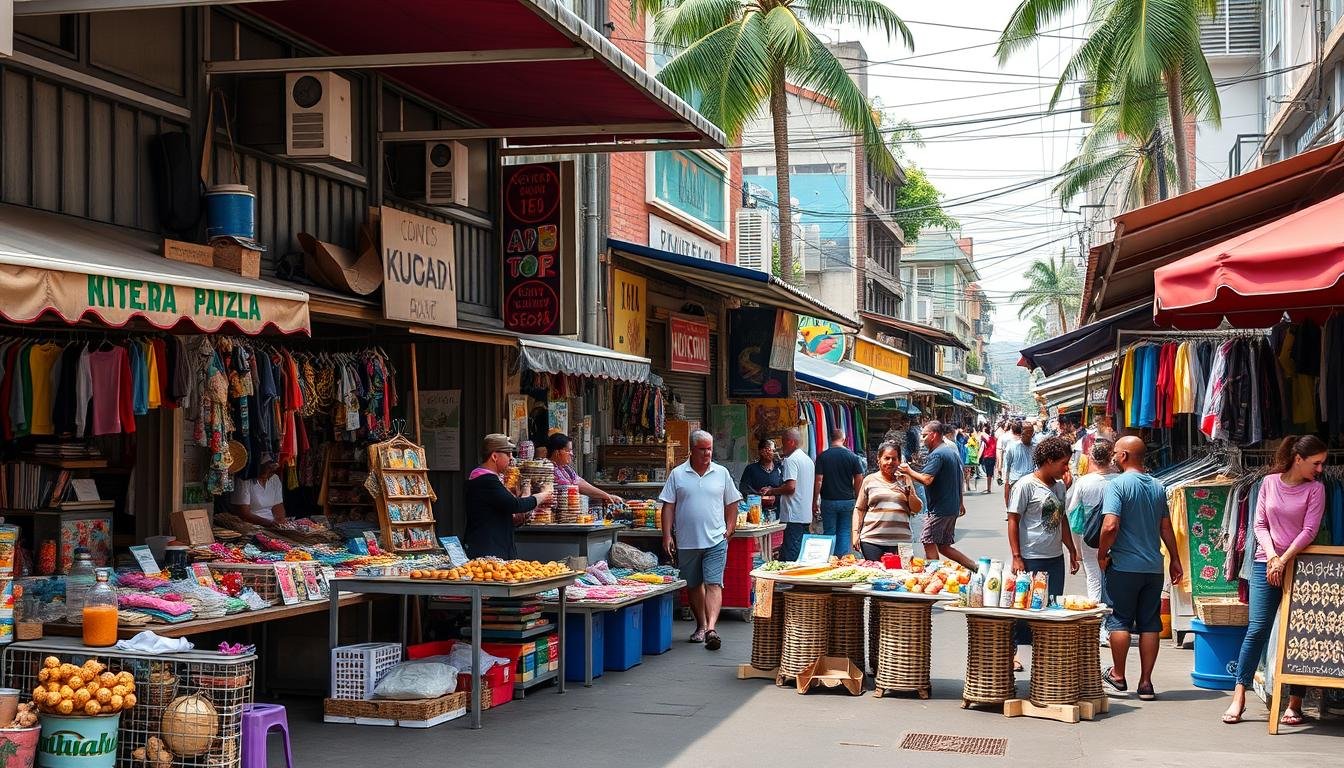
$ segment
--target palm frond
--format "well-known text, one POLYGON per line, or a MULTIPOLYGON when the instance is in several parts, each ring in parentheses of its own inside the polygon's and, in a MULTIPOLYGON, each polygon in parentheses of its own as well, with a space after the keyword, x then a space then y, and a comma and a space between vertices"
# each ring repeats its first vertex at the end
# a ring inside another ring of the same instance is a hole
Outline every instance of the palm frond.
POLYGON ((654 26, 651 37, 655 42, 683 49, 740 19, 750 10, 737 0, 668 0, 654 16, 654 26))
POLYGON ((895 161, 885 144, 885 139, 874 116, 871 104, 839 60, 816 35, 807 29, 810 54, 804 61, 789 64, 788 73, 792 82, 810 89, 831 100, 842 122, 851 130, 862 135, 869 157, 878 171, 888 175, 894 172, 895 161))
POLYGON ((906 48, 914 50, 914 37, 905 22, 885 3, 878 0, 807 0, 802 4, 802 13, 808 19, 823 26, 834 26, 855 24, 866 29, 880 31, 888 41, 898 37, 906 48))
POLYGON ((701 98, 699 111, 732 137, 738 137, 748 121, 756 115, 771 92, 770 76, 772 65, 765 21, 760 13, 747 13, 736 20, 693 42, 658 73, 658 78, 683 99, 696 92, 701 98))
POLYGON ((995 54, 1001 66, 1005 64, 1013 54, 1029 46, 1047 26, 1063 16, 1066 11, 1075 4, 1078 0, 1024 0, 1014 11, 1000 37, 995 54))
POLYGON ((782 62, 786 67, 803 65, 812 54, 808 28, 789 6, 776 6, 766 13, 764 17, 772 60, 776 62, 782 62))

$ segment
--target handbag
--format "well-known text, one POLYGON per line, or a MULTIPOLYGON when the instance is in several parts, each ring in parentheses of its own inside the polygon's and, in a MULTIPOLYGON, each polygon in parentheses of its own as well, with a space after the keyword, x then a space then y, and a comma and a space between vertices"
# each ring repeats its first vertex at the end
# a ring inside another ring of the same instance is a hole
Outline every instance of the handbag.
POLYGON ((1102 504, 1099 503, 1090 509, 1087 514, 1082 535, 1084 544, 1093 549, 1098 548, 1103 519, 1102 508, 1102 504))

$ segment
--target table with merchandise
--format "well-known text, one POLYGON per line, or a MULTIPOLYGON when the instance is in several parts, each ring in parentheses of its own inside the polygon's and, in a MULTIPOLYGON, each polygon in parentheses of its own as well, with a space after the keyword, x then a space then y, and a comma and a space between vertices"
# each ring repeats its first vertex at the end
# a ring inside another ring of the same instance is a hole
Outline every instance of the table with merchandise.
POLYGON ((534 523, 521 526, 513 530, 519 558, 533 560, 561 560, 570 556, 584 557, 591 563, 607 559, 620 531, 625 528, 624 524, 598 521, 593 523, 534 523))

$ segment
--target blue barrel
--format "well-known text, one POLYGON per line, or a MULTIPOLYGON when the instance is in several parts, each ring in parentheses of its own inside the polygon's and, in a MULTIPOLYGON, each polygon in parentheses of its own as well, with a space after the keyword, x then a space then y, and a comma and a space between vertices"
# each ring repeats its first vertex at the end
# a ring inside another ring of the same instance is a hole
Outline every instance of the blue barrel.
POLYGON ((1191 674, 1193 684, 1197 687, 1212 690, 1231 690, 1235 687, 1239 652, 1247 630, 1247 626, 1209 626, 1196 619, 1191 621, 1191 630, 1194 634, 1194 669, 1191 674))
POLYGON ((255 239, 255 194, 245 185, 216 185, 208 188, 206 194, 207 238, 228 237, 255 239))

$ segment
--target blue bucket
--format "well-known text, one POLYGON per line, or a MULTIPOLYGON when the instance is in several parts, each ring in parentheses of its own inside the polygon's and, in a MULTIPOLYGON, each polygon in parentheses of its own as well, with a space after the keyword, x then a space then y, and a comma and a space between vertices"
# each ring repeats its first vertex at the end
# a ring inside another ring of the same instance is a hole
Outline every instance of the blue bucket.
POLYGON ((232 237, 248 239, 255 239, 255 194, 245 185, 216 185, 208 188, 205 196, 207 219, 207 239, 212 240, 217 237, 232 237))
POLYGON ((1193 684, 1197 687, 1212 690, 1231 690, 1235 687, 1239 652, 1247 630, 1247 626, 1209 626, 1198 620, 1191 620, 1191 632, 1195 634, 1194 649, 1194 668, 1191 674, 1193 684))

